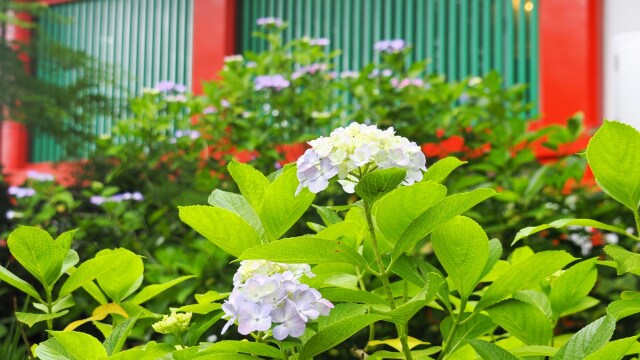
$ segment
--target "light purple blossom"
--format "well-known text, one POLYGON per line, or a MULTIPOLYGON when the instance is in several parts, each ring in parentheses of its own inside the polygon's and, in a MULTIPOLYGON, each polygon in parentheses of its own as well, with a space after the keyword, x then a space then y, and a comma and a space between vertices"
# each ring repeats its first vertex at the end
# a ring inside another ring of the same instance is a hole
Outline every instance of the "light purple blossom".
POLYGON ((424 82, 422 79, 416 78, 407 78, 400 80, 393 78, 390 82, 393 87, 398 89, 402 89, 409 86, 422 87, 424 86, 424 82))
POLYGON ((401 39, 394 39, 392 40, 383 40, 379 41, 374 44, 374 50, 379 52, 390 53, 388 54, 398 53, 402 51, 406 48, 406 42, 401 39))
POLYGON ((256 24, 259 26, 271 26, 280 27, 283 25, 283 21, 281 19, 273 17, 266 17, 264 18, 260 18, 256 20, 256 24))
POLYGON ((285 300, 284 306, 273 310, 272 314, 273 322, 279 324, 273 328, 273 335, 276 340, 284 340, 287 336, 295 337, 300 337, 304 332, 306 328, 306 320, 302 318, 296 306, 296 304, 289 300, 285 300))
POLYGON ((90 203, 98 206, 101 205, 107 201, 107 198, 102 196, 95 195, 90 197, 90 203))
POLYGON ((48 173, 40 172, 34 170, 30 170, 28 171, 27 172, 27 177, 30 179, 40 182, 46 182, 53 181, 56 179, 55 178, 52 174, 48 173))
POLYGON ((327 188, 329 183, 329 179, 338 174, 338 168, 332 164, 330 158, 320 158, 316 152, 312 149, 308 149, 297 161, 298 169, 297 176, 300 183, 296 191, 296 195, 300 193, 304 187, 308 187, 312 192, 317 193, 327 188))
POLYGON ((176 94, 178 95, 169 95, 165 97, 165 100, 168 102, 172 102, 183 103, 187 101, 187 97, 185 95, 181 94, 176 94))
POLYGON ((7 210, 5 215, 6 217, 6 219, 10 220, 20 216, 21 214, 12 210, 7 210))
POLYGON ((176 84, 174 87, 174 90, 179 93, 183 93, 186 92, 187 88, 185 85, 180 84, 176 84))
POLYGON ((356 71, 346 70, 340 73, 340 77, 344 79, 349 78, 350 78, 354 79, 359 77, 360 73, 356 71))
POLYGON ((203 110, 203 114, 213 114, 217 113, 217 109, 216 108, 212 106, 209 106, 203 110))
POLYGON ((160 81, 155 85, 155 89, 161 92, 168 92, 173 90, 176 84, 174 82, 170 81, 160 81))
POLYGON ((37 192, 32 188, 28 187, 24 187, 12 186, 8 188, 8 194, 11 195, 15 196, 17 198, 22 198, 34 196, 37 192))
POLYGON ((222 99, 220 102, 221 106, 225 108, 229 108, 231 105, 229 101, 225 99, 222 99))
POLYGON ((199 131, 195 130, 176 130, 174 137, 171 142, 175 143, 177 139, 185 137, 189 137, 191 140, 195 140, 201 137, 201 133, 199 131))
POLYGON ((91 204, 98 206, 107 203, 119 203, 125 201, 134 200, 132 201, 140 202, 144 200, 144 195, 137 191, 132 193, 128 192, 117 194, 107 197, 97 195, 91 196, 89 200, 91 204))
POLYGON ((292 75, 292 79, 296 79, 307 74, 312 75, 327 70, 328 66, 326 64, 320 63, 315 63, 308 66, 301 67, 301 68, 295 71, 292 75))
POLYGON ((308 43, 313 46, 327 46, 330 44, 330 40, 326 38, 319 38, 315 39, 309 39, 308 43))
POLYGON ((381 71, 377 69, 375 69, 371 71, 371 72, 368 76, 369 78, 382 77, 390 77, 392 74, 393 76, 393 71, 389 69, 384 69, 381 71))
POLYGON ((290 83, 284 76, 280 75, 265 75, 261 76, 257 76, 254 80, 255 90, 258 91, 265 89, 271 89, 277 91, 279 91, 285 88, 289 87, 290 83))

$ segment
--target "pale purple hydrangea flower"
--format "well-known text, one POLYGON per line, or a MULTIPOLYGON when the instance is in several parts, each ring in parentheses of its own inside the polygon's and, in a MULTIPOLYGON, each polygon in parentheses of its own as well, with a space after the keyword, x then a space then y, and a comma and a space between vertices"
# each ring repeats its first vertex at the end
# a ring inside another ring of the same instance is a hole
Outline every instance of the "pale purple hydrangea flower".
POLYGON ((5 215, 6 217, 6 219, 10 220, 21 216, 22 214, 18 212, 16 212, 12 210, 7 210, 5 215))
POLYGON ((424 82, 422 79, 416 78, 407 78, 400 80, 393 78, 390 82, 393 87, 398 89, 402 89, 409 86, 422 87, 424 86, 424 82))
POLYGON ((203 114, 213 114, 217 113, 217 109, 216 108, 212 106, 209 106, 203 110, 203 114))
POLYGON ((52 174, 48 173, 40 172, 34 170, 31 170, 27 171, 27 178, 40 182, 48 182, 53 181, 56 179, 55 178, 52 174))
POLYGON ((384 69, 381 71, 377 69, 375 69, 371 71, 371 72, 368 76, 369 78, 382 77, 390 77, 392 74, 393 76, 393 71, 389 69, 384 69))
POLYGON ((346 79, 349 78, 354 79, 359 77, 360 73, 356 71, 346 70, 340 73, 340 78, 346 79))
POLYGON ((195 140, 201 137, 201 133, 199 131, 195 130, 176 130, 173 139, 171 139, 171 143, 176 143, 178 138, 188 137, 192 140, 195 140))
POLYGON ((380 52, 392 54, 394 53, 398 53, 402 51, 406 48, 406 42, 401 39, 395 39, 391 40, 380 40, 374 44, 374 50, 380 52))
POLYGON ((279 91, 285 88, 289 87, 290 83, 284 76, 280 75, 265 75, 261 76, 257 76, 254 80, 255 91, 259 91, 265 89, 271 89, 277 91, 279 91))
POLYGON ((308 66, 301 67, 301 68, 292 73, 292 79, 296 79, 303 76, 308 74, 311 75, 324 71, 328 69, 328 65, 321 63, 315 63, 308 66))
POLYGON ((221 106, 225 108, 229 108, 231 105, 229 101, 225 99, 222 99, 220 102, 221 106))
POLYGON ((184 103, 187 101, 187 97, 185 95, 181 94, 176 94, 178 95, 169 95, 165 97, 166 102, 184 103))
POLYGON ((327 46, 330 44, 330 40, 326 38, 318 38, 316 39, 309 39, 308 42, 310 45, 315 46, 327 46))
POLYGON ((91 196, 89 200, 91 204, 99 206, 105 203, 115 202, 116 203, 132 200, 138 202, 144 201, 144 195, 137 191, 132 193, 128 192, 113 195, 109 197, 99 196, 100 195, 91 196))
POLYGON ((273 17, 266 17, 264 18, 260 18, 256 20, 256 24, 259 26, 265 26, 263 27, 270 26, 280 27, 284 24, 283 23, 282 19, 277 18, 273 17))
POLYGON ((222 306, 227 322, 222 329, 223 335, 231 325, 237 322, 239 333, 246 335, 255 331, 266 331, 271 329, 275 339, 282 340, 288 337, 300 337, 305 331, 307 322, 316 319, 320 316, 326 316, 334 306, 315 289, 301 283, 299 279, 304 275, 313 276, 308 264, 284 264, 271 262, 264 260, 244 260, 234 276, 234 288, 228 299, 222 306))
POLYGON ((155 89, 161 92, 168 92, 173 90, 176 84, 174 82, 170 81, 160 81, 155 85, 155 89))
POLYGON ((33 197, 36 193, 35 189, 28 187, 9 186, 8 190, 8 194, 11 195, 15 196, 17 198, 33 197))

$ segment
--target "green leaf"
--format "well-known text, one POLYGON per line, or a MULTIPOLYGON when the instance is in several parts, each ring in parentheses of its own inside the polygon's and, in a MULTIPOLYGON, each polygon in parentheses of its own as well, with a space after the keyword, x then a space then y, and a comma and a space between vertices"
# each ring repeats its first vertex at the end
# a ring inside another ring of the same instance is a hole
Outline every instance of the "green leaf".
POLYGON ((121 350, 124 345, 127 338, 131 332, 135 324, 139 317, 137 316, 126 319, 115 327, 111 333, 105 340, 103 344, 106 350, 108 355, 110 356, 121 351, 121 350))
POLYGON ((639 336, 633 336, 609 342, 603 347, 599 350, 594 352, 585 358, 584 360, 622 360, 627 353, 636 342, 639 336))
POLYGON ((385 319, 385 316, 365 314, 347 317, 337 321, 327 326, 311 337, 303 346, 299 355, 300 360, 310 359, 315 356, 337 345, 346 340, 363 328, 374 322, 385 319))
POLYGON ((10 285, 18 289, 37 300, 43 302, 40 296, 34 287, 11 272, 4 267, 0 266, 0 280, 5 282, 10 285))
POLYGON ((222 304, 214 303, 209 303, 207 304, 194 304, 184 305, 177 308, 176 307, 176 311, 183 312, 190 312, 194 314, 207 314, 216 310, 221 309, 222 304))
POLYGON ((411 186, 406 186, 395 189, 375 203, 372 212, 372 217, 377 228, 383 235, 388 240, 394 245, 409 225, 422 213, 446 196, 447 189, 442 185, 431 182, 425 183, 417 183, 411 186))
POLYGON ((244 250, 261 243, 258 233, 244 220, 236 214, 226 209, 209 206, 187 206, 185 207, 179 207, 179 215, 180 219, 218 247, 237 258, 244 250))
POLYGON ((511 334, 519 339, 527 345, 549 345, 553 335, 553 330, 551 320, 536 306, 514 299, 510 299, 499 303, 485 310, 489 313, 493 322, 499 325, 511 334))
POLYGON ((197 344, 199 341, 201 336, 214 325, 217 321, 221 319, 224 314, 221 310, 218 312, 212 312, 204 315, 193 320, 190 324, 189 328, 187 332, 188 344, 197 344))
POLYGON ((518 358, 505 349, 493 343, 482 340, 476 339, 466 340, 474 349, 482 359, 487 360, 518 360, 518 358))
POLYGON ((613 198, 636 212, 640 203, 640 133, 631 126, 620 122, 606 121, 589 141, 586 153, 588 162, 600 187, 613 198))
POLYGON ((297 171, 295 167, 291 167, 269 185, 264 196, 264 203, 262 207, 258 212, 263 225, 266 231, 268 239, 272 241, 281 237, 290 227, 294 225, 309 207, 315 198, 315 194, 311 193, 307 188, 303 189, 296 197, 295 193, 299 183, 297 176, 297 171))
POLYGON ((268 179, 259 171, 247 164, 231 161, 228 166, 228 169, 231 175, 238 186, 242 194, 250 205, 258 212, 259 212, 262 207, 267 189, 270 184, 268 179))
MULTIPOLYGON (((396 352, 381 350, 370 355, 367 359, 370 360, 396 359, 407 359, 403 352, 396 352)), ((435 346, 425 349, 411 351, 413 358, 418 360, 426 360, 433 359, 429 356, 441 351, 441 347, 435 346)))
POLYGON ((220 341, 210 345, 205 350, 198 352, 198 358, 203 355, 222 353, 243 353, 267 357, 276 358, 278 359, 282 357, 280 350, 272 346, 266 344, 246 341, 230 340, 223 341, 220 341))
POLYGON ((39 322, 53 319, 58 318, 68 313, 68 309, 63 311, 49 314, 16 312, 15 313, 17 320, 23 323, 28 325, 29 327, 33 327, 33 325, 39 322))
POLYGON ((553 357, 557 353, 558 349, 553 347, 547 346, 531 345, 529 346, 525 346, 515 349, 510 350, 512 354, 521 357, 538 356, 553 357))
POLYGON ((588 219, 572 219, 562 219, 554 221, 548 224, 544 224, 533 227, 527 227, 522 229, 517 233, 512 245, 523 238, 544 230, 551 228, 561 228, 571 226, 578 226, 591 227, 599 229, 618 233, 636 240, 640 240, 637 236, 630 234, 623 229, 594 220, 588 219))
POLYGON ((610 303, 607 307, 607 314, 613 317, 618 321, 623 318, 640 313, 640 300, 620 300, 610 303))
POLYGON ((636 275, 640 275, 640 254, 634 253, 627 250, 620 246, 616 245, 608 245, 603 249, 607 254, 613 258, 617 266, 617 274, 620 275, 627 273, 631 273, 636 275))
POLYGON ((502 245, 499 239, 494 239, 489 240, 489 253, 487 262, 484 268, 480 279, 482 280, 485 276, 491 272, 500 259, 502 255, 503 251, 502 245))
POLYGON ((143 278, 144 266, 141 257, 126 249, 122 248, 121 249, 113 250, 106 249, 101 251, 96 254, 96 258, 117 253, 121 259, 123 266, 110 268, 96 277, 99 285, 106 295, 116 303, 120 302, 140 287, 143 278))
POLYGON ((301 236, 302 237, 289 238, 283 239, 251 248, 242 253, 237 260, 249 260, 262 259, 275 262, 292 263, 306 263, 310 264, 329 263, 345 263, 355 265, 363 269, 367 269, 367 263, 363 257, 351 248, 341 243, 313 237, 301 236))
POLYGON ((261 239, 266 239, 266 233, 263 227, 260 219, 256 211, 242 195, 215 189, 211 194, 208 200, 209 204, 213 206, 226 209, 238 215, 246 221, 259 235, 261 239))
POLYGON ((478 303, 476 307, 476 311, 482 310, 508 297, 516 291, 523 289, 544 279, 575 260, 575 258, 563 251, 545 251, 535 254, 513 265, 491 284, 478 303))
POLYGON ((79 332, 49 331, 49 332, 62 346, 68 353, 72 359, 83 360, 95 360, 104 357, 108 357, 105 349, 97 339, 90 335, 79 332))
POLYGON ((615 329, 616 321, 614 317, 607 315, 602 317, 583 328, 571 337, 560 349, 553 360, 581 360, 600 349, 609 341, 615 329))
POLYGON ((549 298, 548 298, 547 294, 541 291, 533 290, 522 290, 513 294, 513 298, 534 306, 540 310, 550 321, 554 318, 549 298))
POLYGON ((565 312, 586 297, 594 286, 597 279, 597 270, 595 266, 596 258, 584 261, 574 265, 559 276, 551 283, 551 289, 549 297, 555 318, 556 319, 560 318, 565 312))
POLYGON ((495 195, 495 190, 483 188, 469 192, 452 195, 443 199, 431 207, 421 214, 407 227, 394 247, 392 258, 397 259, 403 253, 411 250, 417 243, 428 235, 440 225, 454 217, 463 213, 470 209, 479 203, 495 195))
MULTIPOLYGON (((452 341, 452 345, 450 347, 449 354, 453 353, 460 347, 464 346, 463 340, 477 338, 483 335, 493 332, 497 326, 492 321, 490 317, 481 313, 475 315, 467 321, 465 320, 473 314, 470 313, 462 313, 462 322, 456 329, 452 341)), ((447 338, 451 331, 453 323, 452 319, 449 315, 440 323, 440 328, 443 338, 447 338)))
POLYGON ((164 359, 164 356, 171 353, 176 350, 173 345, 166 344, 162 344, 163 346, 152 346, 153 342, 149 342, 144 349, 138 348, 130 349, 116 354, 109 357, 109 360, 153 360, 164 359))
POLYGON ((333 302, 347 302, 367 304, 372 304, 387 305, 387 300, 371 292, 361 290, 357 290, 340 288, 326 288, 321 291, 324 298, 325 298, 333 302))
POLYGON ((72 356, 56 339, 52 338, 37 345, 35 352, 36 356, 41 360, 77 360, 78 358, 72 356))
POLYGON ((424 175, 423 181, 433 181, 437 183, 443 183, 450 174, 456 169, 462 165, 466 164, 468 161, 462 161, 455 157, 449 156, 438 161, 429 167, 427 172, 424 175))
POLYGON ((386 169, 381 169, 370 172, 363 176, 355 187, 355 193, 361 198, 370 204, 373 204, 378 198, 399 186, 404 180, 406 176, 406 170, 401 168, 388 168, 386 169))
POLYGON ((60 297, 67 295, 76 289, 85 285, 95 279, 111 272, 115 269, 127 267, 128 263, 132 259, 129 255, 130 251, 121 248, 104 253, 96 257, 81 264, 71 275, 64 284, 60 291, 60 297))
POLYGON ((456 216, 434 230, 431 236, 431 240, 435 254, 445 270, 454 286, 459 292, 462 299, 467 299, 480 280, 489 256, 489 240, 482 227, 473 220, 462 216, 456 216))
POLYGON ((143 303, 153 298, 168 289, 184 281, 195 277, 193 274, 188 276, 183 276, 172 280, 162 284, 157 284, 149 285, 145 287, 132 298, 128 302, 138 305, 143 303))
POLYGON ((62 266, 68 249, 61 247, 46 231, 39 228, 22 226, 10 233, 7 242, 10 251, 17 261, 39 281, 46 288, 51 288, 58 278, 61 272, 62 266))
POLYGON ((376 312, 389 317, 388 321, 402 325, 407 324, 412 317, 429 303, 435 299, 437 293, 445 282, 443 278, 433 272, 427 275, 427 282, 423 290, 418 294, 405 303, 397 307, 396 309, 388 311, 380 311, 376 312))

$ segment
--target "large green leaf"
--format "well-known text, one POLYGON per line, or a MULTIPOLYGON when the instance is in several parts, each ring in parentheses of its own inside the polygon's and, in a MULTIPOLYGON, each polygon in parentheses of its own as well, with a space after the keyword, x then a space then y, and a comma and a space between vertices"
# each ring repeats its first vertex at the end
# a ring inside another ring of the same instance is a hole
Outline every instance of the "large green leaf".
MULTIPOLYGON (((463 313, 461 321, 462 321, 456 329, 452 340, 452 344, 449 348, 449 354, 453 353, 461 347, 465 345, 463 340, 474 339, 486 334, 493 332, 497 326, 491 319, 489 316, 481 313, 475 314, 472 318, 468 319, 472 314, 470 313, 463 313)), ((453 324, 452 318, 448 316, 440 323, 440 328, 443 338, 447 338, 452 330, 453 324)))
POLYGON ((248 202, 243 195, 238 194, 215 189, 209 197, 208 201, 210 205, 217 207, 226 209, 238 215, 242 218, 259 234, 260 238, 266 240, 266 233, 263 227, 260 219, 256 211, 248 202))
POLYGON ((491 284, 478 303, 476 307, 476 311, 482 310, 510 296, 516 291, 523 289, 542 280, 565 266, 576 259, 564 251, 544 251, 533 255, 513 265, 491 284))
POLYGON ((276 262, 291 263, 306 263, 310 264, 331 263, 346 263, 358 266, 362 269, 366 268, 367 264, 364 258, 353 249, 339 242, 312 237, 305 236, 290 238, 283 239, 251 248, 242 253, 237 259, 244 260, 262 259, 276 262))
POLYGON ((466 164, 468 161, 462 161, 455 157, 449 156, 438 161, 429 167, 428 170, 424 175, 423 181, 433 181, 437 183, 443 183, 450 174, 456 169, 462 165, 466 164))
POLYGON ((557 319, 564 315, 565 312, 570 309, 588 295, 591 290, 594 286, 597 279, 597 270, 595 266, 596 259, 590 259, 574 265, 559 276, 552 283, 549 297, 555 318, 557 319))
POLYGON ((500 259, 502 255, 503 251, 502 244, 500 240, 494 238, 489 241, 489 252, 488 259, 482 272, 481 281, 485 276, 491 272, 500 259))
POLYGON ((493 343, 482 340, 476 339, 466 340, 474 349, 482 359, 487 360, 518 360, 518 358, 505 349, 493 343))
POLYGON ((0 281, 3 281, 16 288, 20 290, 41 302, 43 301, 37 291, 34 287, 11 272, 4 267, 0 266, 0 281))
POLYGON ((586 152, 588 162, 595 176, 596 180, 602 189, 616 200, 628 207, 633 211, 637 211, 640 203, 640 133, 631 126, 620 122, 606 121, 590 140, 586 152))
POLYGON ((410 251, 417 243, 428 235, 440 225, 454 217, 463 213, 470 209, 479 203, 495 195, 495 191, 491 189, 481 188, 469 192, 452 195, 443 199, 431 207, 421 214, 407 227, 394 247, 392 258, 396 259, 405 252, 410 251))
POLYGON ((406 324, 414 315, 429 303, 435 299, 436 295, 440 288, 445 283, 444 279, 434 272, 427 275, 427 281, 425 286, 421 292, 405 303, 390 311, 382 311, 376 312, 388 317, 390 322, 393 322, 402 325, 406 324))
POLYGON ((224 314, 225 313, 221 311, 209 313, 197 318, 191 322, 189 328, 187 332, 187 337, 189 341, 189 344, 197 344, 203 334, 212 327, 215 323, 221 319, 224 314))
POLYGON ((387 300, 371 292, 360 290, 349 289, 341 288, 327 288, 322 290, 323 297, 333 302, 346 302, 368 304, 387 305, 387 300))
POLYGON ((34 227, 21 226, 10 233, 7 240, 7 244, 11 253, 22 266, 26 269, 41 283, 47 288, 51 288, 60 275, 63 263, 68 250, 55 241, 47 231, 34 227))
POLYGON ((607 245, 604 249, 607 254, 613 258, 617 266, 617 270, 618 276, 628 272, 636 275, 640 275, 640 254, 631 252, 620 246, 616 245, 607 245))
POLYGON ((217 246, 228 253, 236 257, 240 255, 244 250, 261 243, 258 233, 244 220, 236 214, 228 210, 211 206, 187 206, 185 207, 179 207, 179 216, 181 220, 217 246))
POLYGON ((627 353, 636 342, 638 335, 635 336, 629 337, 609 342, 603 347, 599 350, 592 353, 583 360, 622 360, 627 353))
POLYGON ((343 318, 327 326, 311 337, 304 345, 299 355, 300 360, 310 359, 315 356, 325 351, 330 349, 344 341, 363 328, 374 322, 387 318, 379 315, 363 314, 365 315, 357 315, 343 318))
POLYGON ((110 268, 96 277, 98 283, 101 288, 114 302, 118 303, 139 288, 143 279, 144 267, 142 260, 138 255, 126 249, 122 249, 112 250, 106 249, 96 253, 96 258, 109 255, 117 252, 122 259, 123 266, 110 268))
POLYGON ((361 198, 372 205, 378 198, 399 186, 406 177, 406 170, 401 168, 387 168, 373 171, 364 175, 355 187, 355 193, 361 198))
POLYGON ((35 355, 41 360, 78 360, 78 358, 74 357, 54 338, 53 338, 38 344, 35 350, 35 355))
POLYGON ((640 300, 636 299, 637 300, 620 300, 611 302, 607 307, 607 313, 618 321, 623 318, 640 313, 640 300))
POLYGON ((299 183, 297 176, 297 171, 295 167, 291 167, 274 180, 268 187, 264 197, 264 204, 258 212, 263 225, 266 231, 268 239, 272 241, 281 237, 290 227, 294 225, 309 207, 315 198, 315 194, 311 193, 307 188, 303 189, 296 197, 295 193, 299 183))
POLYGON ((497 324, 519 339, 527 345, 549 345, 553 335, 553 330, 551 320, 537 307, 528 303, 513 299, 509 299, 499 303, 491 307, 486 310, 489 314, 493 322, 497 324))
POLYGON ((138 319, 138 316, 131 317, 126 319, 115 327, 111 333, 105 340, 103 344, 109 356, 114 354, 120 352, 127 338, 133 329, 135 324, 138 319))
POLYGON ((233 340, 225 340, 209 345, 206 349, 199 352, 198 357, 211 354, 228 353, 243 353, 279 359, 282 357, 280 350, 272 346, 262 343, 233 340))
POLYGON ((614 317, 607 315, 602 317, 583 328, 571 337, 560 349, 553 360, 584 360, 584 358, 602 348, 609 340, 614 333, 616 321, 614 317))
POLYGON ((513 294, 513 298, 524 302, 534 306, 544 313, 549 320, 554 319, 553 312, 549 298, 547 294, 541 291, 535 290, 522 290, 513 294))
POLYGON ((93 360, 100 359, 107 356, 106 350, 98 340, 92 336, 84 333, 78 332, 56 331, 48 331, 64 348, 73 359, 82 360, 93 360))
POLYGON ((262 207, 267 189, 270 184, 268 179, 259 171, 247 164, 231 161, 228 166, 228 169, 231 175, 238 186, 242 194, 250 205, 258 212, 259 212, 262 207))
POLYGON ((23 323, 28 325, 29 327, 33 327, 33 325, 39 322, 53 319, 58 318, 68 313, 68 309, 63 311, 49 314, 39 313, 31 313, 17 312, 15 313, 17 320, 23 323))
POLYGON ((435 254, 447 273, 453 285, 453 288, 458 290, 462 299, 467 299, 480 280, 489 256, 489 239, 481 226, 472 219, 462 216, 456 216, 434 230, 431 236, 431 240, 435 254))
POLYGON ((522 229, 517 233, 512 245, 521 239, 541 231, 551 228, 561 228, 571 226, 576 226, 591 227, 599 229, 618 233, 636 240, 640 240, 638 237, 627 232, 623 229, 597 221, 589 219, 575 219, 571 218, 569 219, 562 219, 554 221, 548 224, 544 224, 533 227, 527 227, 522 229))
POLYGON ((193 275, 189 275, 176 278, 162 284, 157 284, 149 285, 145 287, 132 298, 128 301, 137 305, 141 304, 149 300, 172 287, 184 281, 196 277, 193 275))
POLYGON ((383 235, 388 240, 393 244, 396 243, 402 234, 411 223, 422 213, 446 196, 447 189, 442 185, 431 182, 426 182, 398 188, 394 190, 376 202, 372 210, 372 217, 377 228, 383 235))

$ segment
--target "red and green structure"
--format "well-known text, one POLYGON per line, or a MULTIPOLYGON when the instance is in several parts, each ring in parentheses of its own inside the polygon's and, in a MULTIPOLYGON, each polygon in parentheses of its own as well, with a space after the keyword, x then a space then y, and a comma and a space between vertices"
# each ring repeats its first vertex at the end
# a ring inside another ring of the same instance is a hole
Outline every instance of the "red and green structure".
MULTIPOLYGON (((588 130, 594 130, 601 122, 602 0, 245 0, 38 0, 50 6, 53 18, 44 17, 38 20, 49 36, 62 43, 84 51, 102 61, 113 65, 131 80, 121 89, 105 88, 122 108, 127 95, 136 94, 162 80, 186 84, 197 94, 202 92, 202 82, 215 80, 226 56, 245 51, 261 51, 266 44, 251 36, 258 18, 272 16, 281 18, 290 24, 284 34, 286 40, 304 36, 329 38, 332 48, 343 49, 333 65, 338 70, 356 70, 373 58, 373 44, 380 39, 403 38, 413 45, 413 60, 430 58, 430 71, 443 74, 453 80, 472 75, 481 75, 494 69, 502 74, 507 85, 529 83, 528 98, 536 103, 542 117, 536 126, 561 123, 578 111, 583 111, 588 130), (74 19, 71 23, 54 21, 53 16, 74 19)), ((65 163, 62 147, 51 138, 31 131, 12 121, 3 121, 0 139, 2 169, 12 183, 22 181, 27 169, 56 172, 62 179, 74 163, 65 163)), ((34 76, 61 83, 72 80, 62 75, 52 76, 40 70, 35 61, 34 76)), ((96 119, 93 129, 99 134, 109 133, 113 119, 96 119)), ((16 29, 15 37, 27 42, 31 34, 23 29, 16 29)), ((573 151, 585 146, 589 131, 584 138, 566 151, 573 151)))

